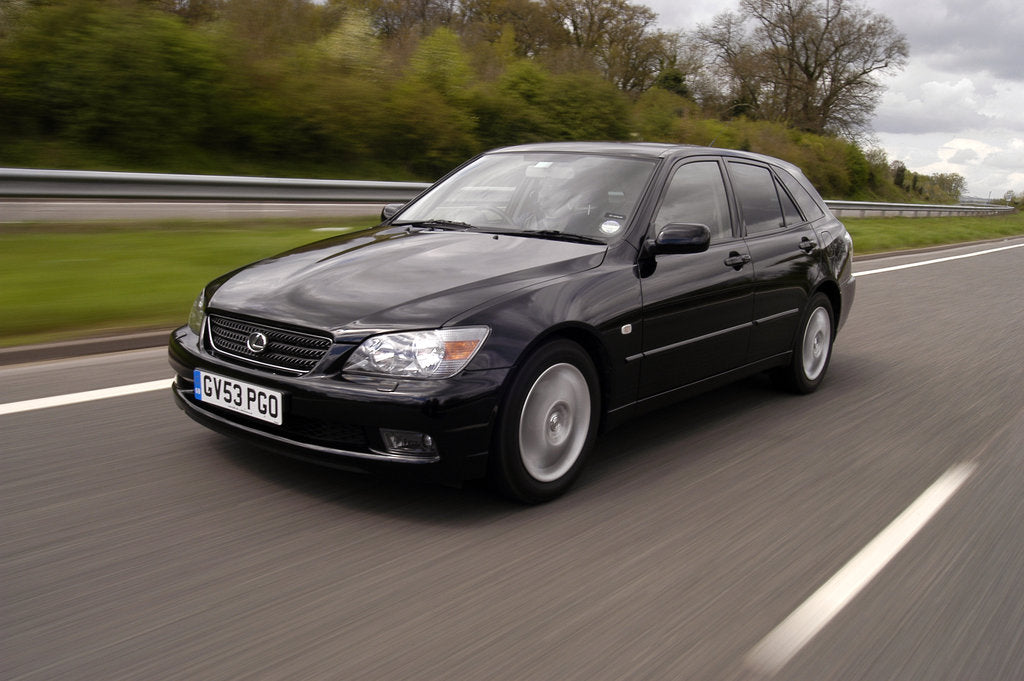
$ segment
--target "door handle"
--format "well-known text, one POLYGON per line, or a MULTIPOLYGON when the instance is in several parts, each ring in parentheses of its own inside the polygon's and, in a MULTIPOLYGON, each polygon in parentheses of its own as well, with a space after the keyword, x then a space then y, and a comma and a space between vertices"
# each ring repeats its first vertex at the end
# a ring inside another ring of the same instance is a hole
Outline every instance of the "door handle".
POLYGON ((806 253, 810 253, 816 249, 817 245, 815 242, 805 237, 800 240, 799 249, 806 253))
POLYGON ((748 254, 743 254, 733 251, 729 255, 724 261, 724 264, 737 270, 741 269, 743 266, 751 261, 751 256, 748 254))

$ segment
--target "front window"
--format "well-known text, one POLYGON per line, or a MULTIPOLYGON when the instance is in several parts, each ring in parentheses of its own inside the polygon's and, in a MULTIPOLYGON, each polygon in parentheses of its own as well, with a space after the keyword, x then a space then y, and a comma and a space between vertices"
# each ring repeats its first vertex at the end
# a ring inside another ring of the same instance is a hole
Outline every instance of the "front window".
POLYGON ((609 243, 622 237, 656 163, 652 160, 574 153, 522 152, 485 155, 462 169, 405 209, 393 224, 422 224, 469 228, 490 232, 572 236, 609 243))
POLYGON ((655 233, 669 223, 694 223, 708 226, 712 236, 712 242, 717 243, 732 237, 732 225, 728 199, 720 167, 716 161, 699 161, 682 165, 674 173, 654 221, 655 233))

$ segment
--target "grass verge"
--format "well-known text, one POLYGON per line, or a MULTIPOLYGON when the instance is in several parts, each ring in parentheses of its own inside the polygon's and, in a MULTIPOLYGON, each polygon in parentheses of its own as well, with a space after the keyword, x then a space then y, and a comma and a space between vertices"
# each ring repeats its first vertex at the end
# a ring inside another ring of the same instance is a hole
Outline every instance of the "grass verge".
MULTIPOLYGON (((375 218, 347 219, 307 219, 220 221, 168 220, 139 222, 71 223, 25 223, 0 225, 0 347, 4 347, 149 329, 167 329, 184 323, 192 300, 204 284, 220 274, 253 261, 331 235, 317 230, 350 231, 374 225, 375 218)), ((980 240, 1024 234, 1024 214, 982 218, 901 218, 844 220, 853 235, 856 252, 862 254, 980 240)))
POLYGON ((1024 234, 1024 213, 984 217, 889 218, 848 218, 843 220, 854 239, 855 254, 865 254, 912 249, 1000 238, 1024 234))
POLYGON ((23 223, 0 226, 0 347, 109 334, 130 330, 171 328, 184 322, 193 299, 204 284, 219 275, 250 262, 333 234, 314 231, 320 229, 354 230, 376 224, 375 218, 355 219, 303 219, 235 221, 169 221, 97 223, 23 223))

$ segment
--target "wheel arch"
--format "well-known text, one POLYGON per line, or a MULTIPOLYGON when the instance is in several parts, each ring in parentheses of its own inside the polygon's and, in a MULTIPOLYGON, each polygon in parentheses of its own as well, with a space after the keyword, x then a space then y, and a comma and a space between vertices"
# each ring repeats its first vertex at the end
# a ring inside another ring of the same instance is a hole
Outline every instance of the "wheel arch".
MULTIPOLYGON (((601 420, 600 428, 603 429, 607 416, 607 407, 610 397, 613 393, 613 384, 612 363, 608 349, 601 340, 598 331, 592 327, 577 323, 567 323, 549 328, 535 337, 522 351, 516 361, 514 370, 510 375, 508 384, 511 385, 512 375, 518 373, 527 357, 545 344, 558 340, 568 340, 577 344, 586 352, 594 366, 599 380, 598 390, 601 401, 599 412, 601 420)), ((502 398, 502 406, 507 398, 507 392, 502 398)))
POLYGON ((815 293, 823 293, 829 299, 833 313, 832 317, 833 335, 837 334, 842 308, 842 296, 838 284, 831 280, 825 280, 817 288, 812 291, 809 297, 813 297, 815 293))

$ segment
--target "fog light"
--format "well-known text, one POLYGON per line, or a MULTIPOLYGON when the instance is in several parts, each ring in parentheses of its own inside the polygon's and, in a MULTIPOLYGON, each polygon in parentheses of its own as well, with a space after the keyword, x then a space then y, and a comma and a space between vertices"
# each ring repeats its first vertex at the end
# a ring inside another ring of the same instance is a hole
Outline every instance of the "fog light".
POLYGON ((436 456, 437 450, 433 439, 430 435, 416 432, 399 430, 381 429, 381 435, 387 451, 392 454, 408 456, 436 456))

